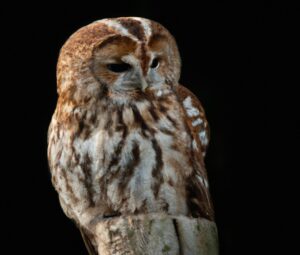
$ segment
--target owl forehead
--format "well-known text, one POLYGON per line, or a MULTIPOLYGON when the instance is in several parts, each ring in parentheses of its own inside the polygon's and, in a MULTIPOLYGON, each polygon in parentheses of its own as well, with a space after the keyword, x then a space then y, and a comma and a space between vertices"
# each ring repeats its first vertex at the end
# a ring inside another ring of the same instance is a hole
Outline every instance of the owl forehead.
POLYGON ((106 19, 99 21, 102 22, 111 29, 116 30, 114 31, 120 35, 128 37, 134 41, 138 43, 145 43, 149 42, 150 39, 152 34, 152 25, 150 20, 148 20, 140 18, 130 17, 131 18, 126 18, 106 19))

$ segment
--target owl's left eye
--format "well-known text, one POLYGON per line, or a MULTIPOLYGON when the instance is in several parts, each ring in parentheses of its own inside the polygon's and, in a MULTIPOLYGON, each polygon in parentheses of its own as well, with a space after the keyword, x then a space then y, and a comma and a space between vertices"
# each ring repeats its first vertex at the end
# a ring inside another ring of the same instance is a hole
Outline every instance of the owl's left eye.
POLYGON ((131 69, 131 65, 130 65, 126 63, 116 63, 112 64, 108 64, 107 67, 110 71, 117 73, 119 73, 127 71, 130 69, 131 69))

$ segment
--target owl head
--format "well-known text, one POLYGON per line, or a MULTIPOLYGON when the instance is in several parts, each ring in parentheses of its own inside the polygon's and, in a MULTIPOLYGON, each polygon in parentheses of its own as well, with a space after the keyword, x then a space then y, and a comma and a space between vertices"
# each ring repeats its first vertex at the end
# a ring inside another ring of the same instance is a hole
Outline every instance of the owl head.
POLYGON ((175 41, 171 34, 161 25, 153 21, 147 19, 132 17, 123 17, 121 18, 104 19, 95 22, 80 29, 69 38, 62 48, 60 54, 57 69, 57 75, 58 93, 62 97, 78 101, 83 101, 93 97, 105 96, 115 101, 120 102, 135 100, 149 94, 162 89, 170 89, 177 84, 180 76, 180 58, 177 46, 175 41))

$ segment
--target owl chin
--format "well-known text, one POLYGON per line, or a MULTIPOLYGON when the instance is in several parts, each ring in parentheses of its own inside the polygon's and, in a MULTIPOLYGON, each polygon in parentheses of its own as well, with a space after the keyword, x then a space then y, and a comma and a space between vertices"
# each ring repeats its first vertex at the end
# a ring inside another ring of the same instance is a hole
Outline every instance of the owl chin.
POLYGON ((110 101, 116 104, 120 105, 129 104, 134 102, 141 101, 147 99, 147 94, 146 90, 144 93, 143 91, 134 89, 130 90, 127 89, 127 90, 120 91, 122 90, 113 90, 108 93, 108 97, 110 98, 110 101))

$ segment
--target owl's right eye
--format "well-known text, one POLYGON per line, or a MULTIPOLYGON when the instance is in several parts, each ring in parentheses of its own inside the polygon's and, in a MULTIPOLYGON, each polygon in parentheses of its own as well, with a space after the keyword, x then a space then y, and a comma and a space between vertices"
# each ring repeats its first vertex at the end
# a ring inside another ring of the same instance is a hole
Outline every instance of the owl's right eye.
POLYGON ((120 63, 108 64, 107 67, 110 71, 117 73, 125 72, 129 70, 130 68, 131 70, 131 65, 128 64, 123 62, 124 63, 120 63))

